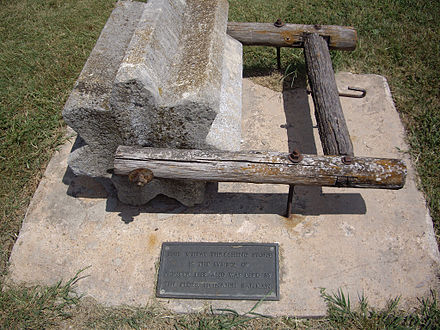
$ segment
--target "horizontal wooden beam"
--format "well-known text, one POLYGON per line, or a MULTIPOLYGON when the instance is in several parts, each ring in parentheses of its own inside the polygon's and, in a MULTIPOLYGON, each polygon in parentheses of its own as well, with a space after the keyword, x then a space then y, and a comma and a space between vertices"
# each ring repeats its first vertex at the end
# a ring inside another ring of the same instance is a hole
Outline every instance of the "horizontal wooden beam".
POLYGON ((258 23, 236 22, 228 22, 227 30, 227 34, 239 41, 244 45, 259 46, 290 47, 303 47, 304 43, 304 35, 308 33, 316 33, 325 38, 328 42, 330 49, 334 49, 351 51, 356 48, 357 36, 356 30, 352 27, 343 26, 323 25, 286 24, 281 27, 277 27, 272 23, 258 23))
POLYGON ((146 169, 152 171, 154 177, 162 178, 213 181, 286 184, 342 187, 399 189, 404 186, 406 175, 406 166, 401 160, 393 159, 369 158, 354 157, 344 159, 340 156, 330 156, 302 155, 300 162, 295 162, 289 159, 289 154, 277 152, 230 152, 205 150, 164 149, 143 147, 119 146, 115 154, 114 163, 114 174, 121 175, 129 175, 133 170, 146 169))

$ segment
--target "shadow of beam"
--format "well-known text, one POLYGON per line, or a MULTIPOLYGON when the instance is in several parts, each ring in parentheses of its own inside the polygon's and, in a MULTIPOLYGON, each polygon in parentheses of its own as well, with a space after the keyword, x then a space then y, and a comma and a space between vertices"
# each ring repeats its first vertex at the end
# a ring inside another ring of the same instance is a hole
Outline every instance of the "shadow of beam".
MULTIPOLYGON (((315 142, 313 128, 313 122, 310 115, 309 98, 306 89, 306 79, 304 75, 297 78, 292 89, 288 82, 283 83, 283 105, 286 119, 286 123, 285 127, 287 131, 289 152, 291 152, 296 149, 305 154, 317 154, 317 148, 315 142)), ((292 213, 308 215, 331 214, 366 214, 366 209, 365 201, 359 193, 328 194, 322 194, 322 187, 310 186, 296 186, 294 192, 293 209, 292 213)))
MULTIPOLYGON (((193 207, 186 207, 175 200, 162 195, 158 196, 147 204, 139 207, 126 205, 120 202, 117 198, 113 196, 107 199, 106 212, 118 212, 124 222, 128 223, 132 221, 136 215, 145 213, 156 214, 161 213, 170 214, 273 214, 284 215, 287 198, 287 194, 279 193, 245 193, 223 192, 219 193, 211 188, 206 195, 205 201, 201 204, 193 207)), ((296 199, 293 213, 304 215, 337 214, 364 214, 366 210, 365 204, 360 194, 350 194, 322 194, 318 197, 314 196, 311 200, 308 195, 296 199)), ((296 189, 301 188, 305 187, 296 187, 296 189)))

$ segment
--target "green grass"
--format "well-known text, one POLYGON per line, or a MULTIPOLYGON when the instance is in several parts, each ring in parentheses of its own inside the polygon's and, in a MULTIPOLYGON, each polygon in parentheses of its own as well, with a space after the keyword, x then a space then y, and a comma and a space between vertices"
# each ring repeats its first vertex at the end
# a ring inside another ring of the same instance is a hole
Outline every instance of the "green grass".
POLYGON ((105 0, 97 1, 50 1, 31 0, 27 1, 0 1, 0 98, 0 233, 0 271, 4 271, 10 250, 18 232, 25 210, 48 161, 57 145, 60 144, 65 133, 61 110, 85 61, 113 7, 113 2, 105 0))
POLYGON ((58 324, 63 320, 70 317, 69 309, 79 303, 80 297, 74 293, 73 288, 76 282, 80 279, 79 275, 81 270, 70 280, 63 284, 60 282, 53 286, 47 287, 36 286, 31 288, 22 288, 14 286, 8 286, 0 280, 0 283, 4 289, 0 293, 0 327, 6 329, 36 329, 58 324))
POLYGON ((419 304, 410 314, 399 309, 399 305, 400 297, 389 300, 385 308, 377 310, 369 306, 366 296, 361 295, 358 300, 357 305, 354 309, 347 294, 347 297, 341 289, 335 293, 329 294, 323 289, 321 289, 321 296, 327 304, 328 312, 327 319, 329 327, 336 328, 361 329, 435 329, 440 327, 440 310, 438 304, 438 300, 435 292, 431 290, 431 296, 419 300, 419 304))
POLYGON ((215 310, 209 309, 204 312, 182 315, 172 313, 157 305, 151 305, 143 307, 105 307, 87 299, 81 303, 74 290, 75 283, 79 280, 79 273, 64 285, 60 283, 50 287, 39 287, 25 288, 9 287, 0 293, 0 327, 10 329, 25 328, 32 329, 47 328, 104 329, 267 329, 438 329, 440 325, 440 311, 436 294, 432 291, 431 296, 420 300, 418 305, 410 313, 399 309, 399 297, 390 300, 384 309, 378 310, 371 307, 365 297, 361 296, 354 305, 349 296, 341 290, 330 294, 321 288, 321 295, 327 306, 328 312, 326 317, 318 319, 299 319, 292 317, 281 317, 275 318, 265 317, 258 314, 259 303, 255 304, 249 312, 241 315, 233 310, 215 310))
MULTIPOLYGON (((55 148, 62 142, 65 131, 61 111, 74 83, 114 5, 114 0, 0 0, 0 267, 0 272, 5 273, 11 248, 17 236, 28 203, 55 148)), ((437 232, 440 226, 440 23, 440 1, 378 0, 336 0, 325 2, 314 0, 230 0, 230 21, 274 22, 278 17, 289 23, 350 25, 357 28, 359 39, 357 50, 350 52, 332 52, 332 59, 336 70, 382 74, 388 79, 397 108, 405 124, 413 158, 418 170, 421 185, 426 195, 437 232)), ((67 316, 66 311, 72 311, 72 316, 66 320, 83 328, 173 327, 185 329, 222 328, 244 319, 242 326, 266 328, 292 328, 340 326, 357 327, 370 324, 374 327, 393 326, 394 320, 403 327, 433 328, 440 323, 436 298, 421 300, 419 308, 409 314, 398 310, 395 304, 383 311, 375 311, 360 301, 360 309, 347 307, 348 299, 339 293, 328 295, 323 291, 323 299, 328 303, 329 315, 324 321, 302 321, 288 318, 251 320, 233 313, 222 316, 205 313, 178 317, 152 307, 140 309, 126 308, 110 309, 94 304, 75 305, 76 301, 71 300, 70 286, 60 285, 48 288, 7 288, 0 293, 0 328, 36 328, 60 324, 67 316)), ((244 74, 258 80, 258 75, 275 89, 281 75, 276 72, 275 49, 263 47, 244 47, 244 74)), ((283 70, 289 66, 300 73, 304 72, 304 62, 301 50, 282 49, 283 70)))

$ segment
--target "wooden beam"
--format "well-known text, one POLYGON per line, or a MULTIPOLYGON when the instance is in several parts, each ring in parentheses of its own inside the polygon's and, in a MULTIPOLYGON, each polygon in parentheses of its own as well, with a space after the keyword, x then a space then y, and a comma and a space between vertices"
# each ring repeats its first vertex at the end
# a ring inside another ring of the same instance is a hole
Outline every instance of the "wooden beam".
POLYGON ((399 189, 403 187, 406 175, 406 167, 401 160, 394 159, 366 158, 354 157, 349 165, 345 164, 340 156, 329 156, 303 155, 303 159, 296 163, 289 160, 289 154, 277 152, 232 152, 205 150, 168 149, 125 146, 119 146, 115 154, 114 165, 114 174, 121 175, 129 175, 132 171, 140 169, 147 169, 153 172, 154 177, 176 179, 261 183, 308 185, 341 187, 399 189))
POLYGON ((308 76, 315 108, 315 115, 324 152, 327 155, 353 155, 353 149, 348 130, 342 110, 338 90, 327 43, 320 35, 313 33, 307 34, 304 38, 304 52, 308 76))
POLYGON ((303 47, 304 43, 304 35, 308 33, 316 33, 327 39, 330 49, 334 49, 351 51, 356 48, 357 36, 356 30, 352 27, 343 26, 321 25, 286 24, 281 27, 275 27, 273 23, 258 23, 236 22, 228 22, 227 30, 227 34, 239 41, 244 45, 259 46, 290 47, 303 47))

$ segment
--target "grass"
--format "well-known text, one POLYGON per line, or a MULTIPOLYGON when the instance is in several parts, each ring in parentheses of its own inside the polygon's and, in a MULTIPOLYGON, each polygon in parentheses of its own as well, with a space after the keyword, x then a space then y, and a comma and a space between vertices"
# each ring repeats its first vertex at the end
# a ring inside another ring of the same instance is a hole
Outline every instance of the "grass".
POLYGON ((0 293, 0 324, 1 328, 10 329, 36 329, 58 324, 60 321, 70 317, 69 308, 79 303, 80 298, 73 290, 74 285, 80 279, 79 272, 71 279, 62 285, 61 281, 54 286, 46 287, 38 286, 30 288, 22 288, 15 286, 9 286, 1 282, 3 289, 0 293))
MULTIPOLYGON (((54 150, 63 141, 64 131, 61 110, 81 69, 114 5, 113 0, 0 0, 0 147, 0 273, 5 273, 11 248, 16 238, 29 201, 54 150)), ((292 23, 350 25, 356 27, 359 37, 358 48, 352 52, 332 52, 332 59, 336 70, 380 74, 387 77, 399 112, 406 128, 412 156, 420 177, 420 184, 426 196, 437 233, 440 227, 440 87, 440 1, 381 0, 335 0, 328 2, 313 0, 230 0, 230 21, 274 22, 278 17, 292 23)), ((420 306, 410 314, 398 311, 396 301, 383 311, 375 311, 369 307, 364 297, 358 304, 360 309, 353 308, 342 292, 333 295, 322 292, 323 298, 328 304, 329 316, 324 320, 316 321, 285 318, 275 319, 251 319, 232 313, 221 316, 208 313, 178 316, 151 307, 110 309, 94 304, 79 303, 71 297, 72 282, 51 287, 30 289, 10 287, 0 292, 1 328, 38 328, 72 322, 80 327, 115 328, 163 327, 188 328, 224 328, 240 320, 247 320, 241 326, 267 328, 339 327, 391 327, 396 323, 400 327, 433 328, 439 325, 439 313, 435 295, 420 301, 420 306)), ((280 87, 281 73, 276 71, 275 49, 263 47, 244 47, 244 74, 275 89, 280 87)), ((283 70, 290 66, 294 75, 304 73, 304 62, 301 50, 281 49, 283 70)))
POLYGON ((371 307, 365 297, 360 296, 354 307, 349 297, 341 290, 330 294, 321 288, 321 296, 327 305, 328 310, 326 318, 316 319, 300 319, 292 317, 282 317, 274 318, 259 316, 258 307, 261 302, 257 302, 249 312, 242 315, 233 310, 215 310, 209 309, 204 312, 182 315, 172 313, 157 305, 152 305, 141 307, 105 307, 96 303, 90 299, 84 299, 81 303, 74 290, 75 283, 80 280, 79 273, 65 284, 58 283, 50 287, 42 287, 24 288, 10 287, 0 293, 0 328, 15 329, 64 328, 70 327, 77 329, 151 329, 155 328, 166 329, 342 329, 438 329, 440 325, 440 310, 436 293, 432 291, 431 296, 420 300, 418 305, 410 313, 399 309, 399 297, 390 300, 384 309, 378 310, 371 307))
POLYGON ((339 290, 335 293, 329 294, 323 289, 321 289, 321 295, 327 305, 328 311, 327 321, 329 326, 333 328, 362 329, 437 329, 440 325, 440 311, 438 304, 438 300, 435 292, 431 291, 430 297, 419 300, 419 305, 410 314, 398 309, 400 297, 389 300, 385 308, 381 310, 377 310, 369 306, 366 296, 360 296, 356 308, 352 308, 349 295, 346 297, 343 291, 339 290))
POLYGON ((0 0, 0 42, 2 46, 0 50, 0 218, 0 271, 4 271, 10 250, 20 227, 28 203, 54 150, 61 143, 65 133, 61 110, 80 71, 113 7, 113 1, 41 1, 37 0, 11 1, 0 0))

